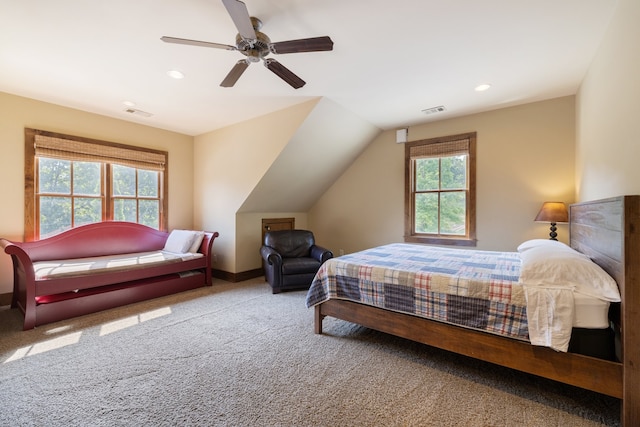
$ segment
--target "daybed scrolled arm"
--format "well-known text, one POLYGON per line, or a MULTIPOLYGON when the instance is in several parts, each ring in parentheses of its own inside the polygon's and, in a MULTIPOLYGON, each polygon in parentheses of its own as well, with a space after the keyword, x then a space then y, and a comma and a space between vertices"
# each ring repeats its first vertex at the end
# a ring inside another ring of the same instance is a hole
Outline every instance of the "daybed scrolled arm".
POLYGON ((0 238, 0 246, 4 251, 6 253, 10 255, 16 255, 21 256, 20 254, 28 259, 28 255, 24 251, 17 243, 11 241, 4 238, 0 238))
POLYGON ((212 257, 213 249, 212 249, 214 241, 219 236, 219 232, 205 232, 205 235, 201 244, 199 251, 206 257, 207 261, 207 265, 205 273, 205 282, 207 286, 211 286, 213 282, 212 281, 212 257))
POLYGON ((22 267, 26 275, 28 280, 34 280, 35 278, 33 268, 33 264, 32 260, 22 247, 20 245, 3 238, 0 241, 0 245, 4 250, 4 252, 10 255, 14 263, 18 262, 22 267))
POLYGON ((6 247, 9 245, 13 244, 12 242, 6 239, 2 238, 0 238, 0 248, 2 248, 6 253, 6 247))
POLYGON ((199 249, 197 250, 205 256, 210 256, 212 253, 212 249, 214 241, 220 234, 217 232, 210 232, 206 231, 203 240, 199 249))
POLYGON ((333 258, 333 253, 329 250, 323 247, 317 245, 313 245, 310 252, 311 257, 317 260, 322 264, 323 263, 329 259, 333 258))
POLYGON ((13 287, 11 307, 14 308, 19 307, 25 314, 23 330, 34 329, 36 320, 35 315, 35 298, 36 294, 35 287, 35 274, 32 260, 22 247, 15 243, 0 237, 0 246, 5 252, 11 256, 13 267, 13 287), (23 272, 23 277, 17 272, 23 272))

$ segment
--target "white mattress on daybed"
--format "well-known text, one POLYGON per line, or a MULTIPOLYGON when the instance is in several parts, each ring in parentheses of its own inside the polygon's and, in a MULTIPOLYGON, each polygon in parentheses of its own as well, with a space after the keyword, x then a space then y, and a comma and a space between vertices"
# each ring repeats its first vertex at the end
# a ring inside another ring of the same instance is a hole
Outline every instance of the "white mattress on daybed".
POLYGON ((150 266, 185 261, 202 257, 203 253, 177 253, 160 250, 156 251, 94 257, 78 259, 41 261, 34 263, 35 276, 37 280, 79 276, 109 271, 129 270, 137 268, 146 268, 150 266))

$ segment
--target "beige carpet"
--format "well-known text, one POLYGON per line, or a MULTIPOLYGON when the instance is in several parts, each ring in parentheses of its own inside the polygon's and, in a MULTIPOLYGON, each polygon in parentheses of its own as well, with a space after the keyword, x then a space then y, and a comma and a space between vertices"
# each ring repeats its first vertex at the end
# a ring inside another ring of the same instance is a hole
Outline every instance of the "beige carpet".
POLYGON ((578 426, 619 425, 619 400, 498 367, 369 330, 331 318, 324 322, 324 335, 313 334, 313 311, 304 306, 305 291, 272 295, 268 286, 259 279, 232 285, 216 279, 214 286, 40 327, 31 331, 21 332, 21 318, 16 310, 0 310, 0 426, 444 426, 578 426))

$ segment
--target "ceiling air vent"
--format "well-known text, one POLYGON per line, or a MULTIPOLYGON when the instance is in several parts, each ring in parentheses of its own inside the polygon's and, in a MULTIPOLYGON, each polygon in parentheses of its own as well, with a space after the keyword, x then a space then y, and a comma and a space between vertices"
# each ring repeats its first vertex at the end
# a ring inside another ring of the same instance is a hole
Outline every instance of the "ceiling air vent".
POLYGON ((153 114, 140 110, 132 108, 126 108, 124 111, 128 113, 138 115, 144 117, 151 117, 153 114))
POLYGON ((443 106, 436 106, 438 107, 434 107, 425 109, 422 110, 423 113, 428 115, 442 112, 446 111, 446 108, 443 106))

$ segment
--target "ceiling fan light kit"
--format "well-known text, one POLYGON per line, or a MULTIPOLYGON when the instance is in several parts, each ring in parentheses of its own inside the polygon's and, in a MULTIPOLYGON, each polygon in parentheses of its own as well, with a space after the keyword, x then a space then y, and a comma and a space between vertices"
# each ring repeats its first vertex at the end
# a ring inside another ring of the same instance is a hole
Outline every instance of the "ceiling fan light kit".
POLYGON ((271 71, 295 89, 303 87, 307 83, 276 60, 272 58, 266 58, 270 53, 279 54, 325 51, 333 51, 333 41, 327 36, 284 41, 272 43, 267 35, 259 31, 262 26, 262 20, 250 16, 244 2, 237 0, 221 0, 238 30, 235 46, 210 42, 165 36, 161 37, 163 42, 229 50, 236 50, 247 57, 238 61, 220 84, 223 87, 233 87, 237 81, 251 63, 263 61, 266 68, 271 71))

